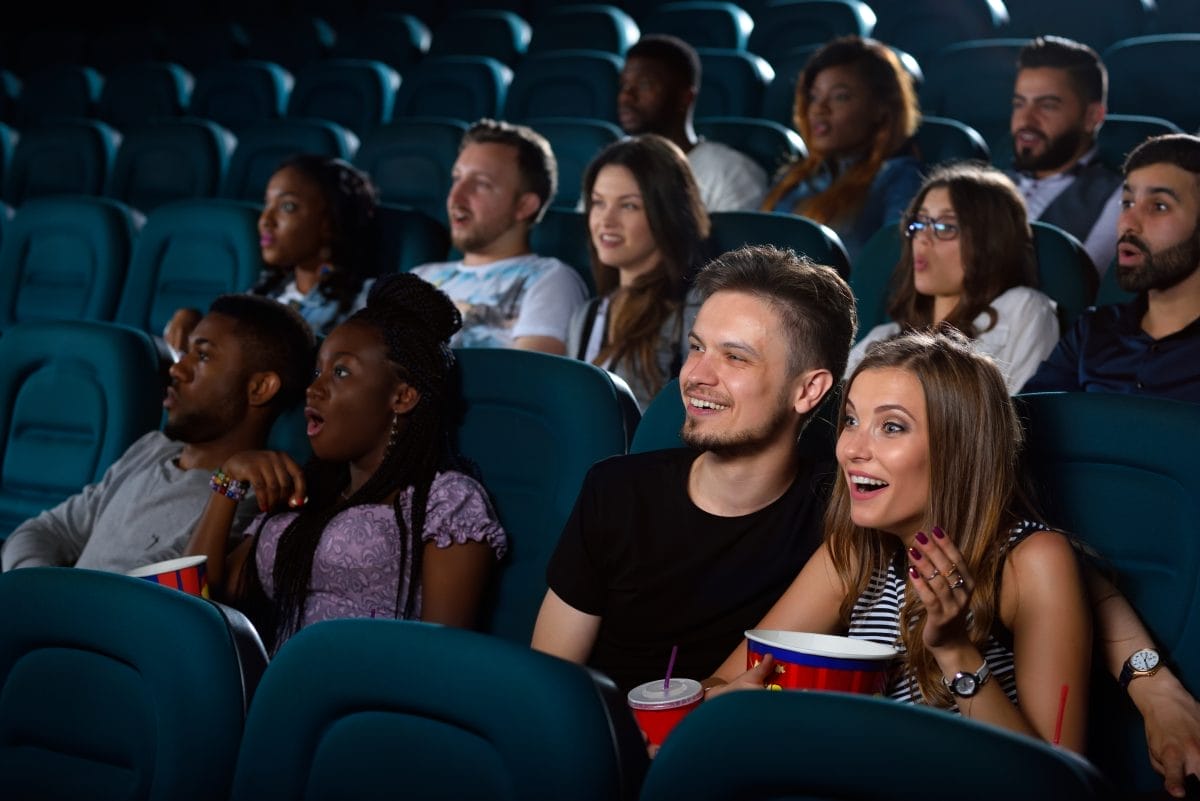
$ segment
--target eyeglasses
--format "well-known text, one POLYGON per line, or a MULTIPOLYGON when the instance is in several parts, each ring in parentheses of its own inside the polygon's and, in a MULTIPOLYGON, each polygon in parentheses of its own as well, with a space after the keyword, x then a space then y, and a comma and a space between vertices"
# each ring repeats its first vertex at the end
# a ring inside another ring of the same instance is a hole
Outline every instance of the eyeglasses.
POLYGON ((958 237, 960 228, 955 224, 946 223, 923 216, 918 216, 910 220, 905 229, 906 238, 912 239, 920 232, 929 230, 936 239, 944 241, 954 240, 958 237))

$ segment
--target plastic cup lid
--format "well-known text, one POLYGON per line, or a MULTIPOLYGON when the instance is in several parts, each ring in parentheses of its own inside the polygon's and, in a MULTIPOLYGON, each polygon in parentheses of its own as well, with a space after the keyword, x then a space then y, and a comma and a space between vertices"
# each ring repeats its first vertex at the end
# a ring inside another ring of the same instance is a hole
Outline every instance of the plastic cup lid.
POLYGON ((631 707, 637 709, 668 709, 687 705, 692 703, 703 696, 703 690, 699 682, 692 679, 680 678, 671 678, 668 687, 664 690, 664 683, 661 679, 645 683, 628 691, 628 702, 631 707))

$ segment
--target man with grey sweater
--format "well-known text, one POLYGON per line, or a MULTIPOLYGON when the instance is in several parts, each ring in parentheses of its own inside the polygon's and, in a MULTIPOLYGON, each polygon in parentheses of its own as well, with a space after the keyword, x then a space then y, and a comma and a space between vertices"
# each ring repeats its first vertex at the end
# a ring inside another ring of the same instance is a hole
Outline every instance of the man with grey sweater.
MULTIPOLYGON (((311 374, 314 345, 313 333, 295 310, 269 299, 251 295, 225 295, 217 298, 190 336, 186 351, 170 369, 170 382, 163 404, 167 417, 163 430, 148 433, 131 445, 98 482, 22 524, 9 536, 0 555, 4 570, 37 566, 70 566, 124 572, 143 565, 180 556, 211 492, 209 479, 227 458, 238 452, 262 447, 278 413, 301 399, 311 374)), ((251 495, 239 507, 238 533, 258 509, 251 495)))

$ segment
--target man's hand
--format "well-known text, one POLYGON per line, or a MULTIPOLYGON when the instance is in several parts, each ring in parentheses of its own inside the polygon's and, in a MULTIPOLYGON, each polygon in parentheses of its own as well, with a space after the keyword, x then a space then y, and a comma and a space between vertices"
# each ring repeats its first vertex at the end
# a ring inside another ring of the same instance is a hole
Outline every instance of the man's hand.
POLYGON ((1164 788, 1172 797, 1181 798, 1185 797, 1185 779, 1189 774, 1200 778, 1200 705, 1165 666, 1153 676, 1133 680, 1129 686, 1129 695, 1143 716, 1151 764, 1164 778, 1164 788))

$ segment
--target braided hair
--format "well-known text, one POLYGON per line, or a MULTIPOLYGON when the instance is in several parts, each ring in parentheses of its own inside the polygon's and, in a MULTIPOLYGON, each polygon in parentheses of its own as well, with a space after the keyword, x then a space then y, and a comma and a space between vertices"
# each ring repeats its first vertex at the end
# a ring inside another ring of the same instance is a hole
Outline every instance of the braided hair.
MULTIPOLYGON (((381 503, 394 493, 393 508, 399 536, 401 577, 397 585, 397 618, 413 618, 419 602, 423 534, 430 489, 436 473, 464 466, 452 453, 446 421, 449 402, 447 387, 455 359, 447 341, 462 325, 460 312, 445 294, 413 274, 393 274, 380 279, 370 291, 366 305, 346 322, 371 326, 378 332, 398 376, 420 392, 419 400, 407 414, 407 425, 390 443, 378 469, 348 499, 340 495, 349 482, 349 465, 314 459, 304 468, 309 501, 281 534, 273 570, 275 596, 271 626, 278 644, 297 629, 308 597, 315 551, 326 527, 337 514, 352 506, 381 503), (401 502, 408 488, 413 489, 410 506, 411 529, 405 520, 401 502)), ((246 572, 257 577, 256 569, 246 572)))
MULTIPOLYGON (((319 285, 321 294, 338 303, 338 320, 350 311, 366 279, 378 273, 380 258, 381 235, 377 219, 378 191, 367 174, 341 159, 314 154, 297 154, 283 161, 275 170, 293 169, 317 185, 325 202, 332 232, 330 261, 336 267, 323 277, 319 285)), ((252 294, 274 296, 288 280, 289 270, 268 265, 251 290, 252 294)))

